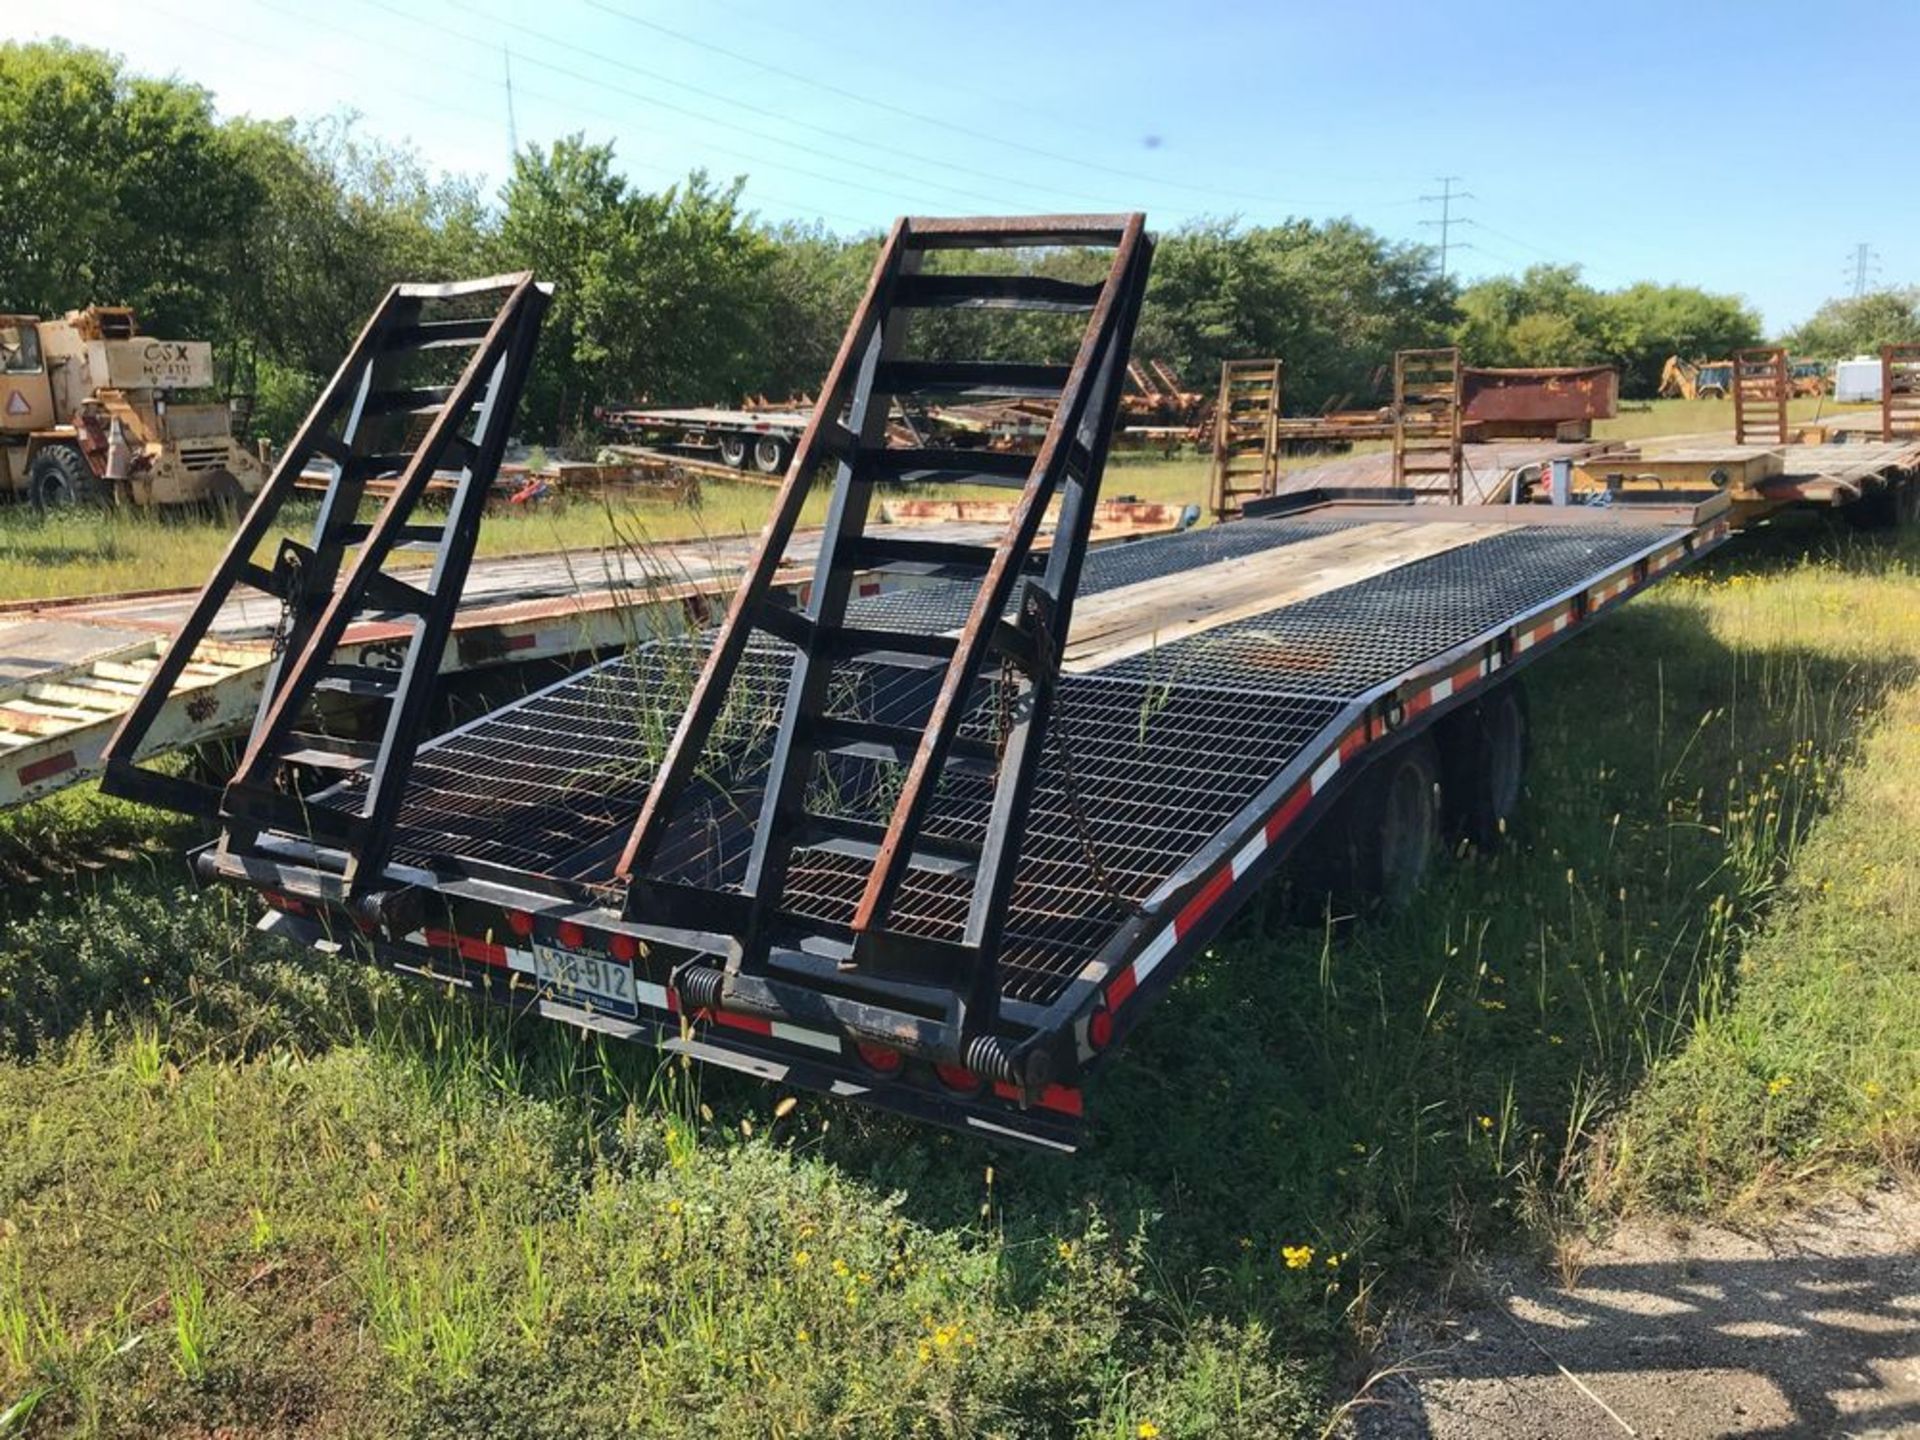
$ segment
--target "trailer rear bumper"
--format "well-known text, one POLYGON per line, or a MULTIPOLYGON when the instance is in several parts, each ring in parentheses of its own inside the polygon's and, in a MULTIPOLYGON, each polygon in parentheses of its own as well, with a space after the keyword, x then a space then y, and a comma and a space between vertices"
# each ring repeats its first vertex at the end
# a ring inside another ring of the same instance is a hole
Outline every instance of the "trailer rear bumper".
POLYGON ((345 915, 278 892, 265 892, 269 910, 259 928, 295 944, 326 950, 349 949, 393 973, 463 993, 525 1015, 738 1071, 769 1083, 786 1084, 966 1132, 1064 1154, 1077 1149, 1083 1132, 1083 1096, 1078 1084, 1054 1083, 1030 1098, 1008 1085, 991 1085, 940 1072, 926 1060, 902 1055, 892 1073, 880 1055, 865 1055, 855 1040, 788 1020, 723 1011, 688 1011, 681 1003, 667 967, 649 955, 632 959, 633 1004, 606 1004, 557 988, 529 943, 500 930, 480 935, 433 926, 394 941, 345 922, 345 915))

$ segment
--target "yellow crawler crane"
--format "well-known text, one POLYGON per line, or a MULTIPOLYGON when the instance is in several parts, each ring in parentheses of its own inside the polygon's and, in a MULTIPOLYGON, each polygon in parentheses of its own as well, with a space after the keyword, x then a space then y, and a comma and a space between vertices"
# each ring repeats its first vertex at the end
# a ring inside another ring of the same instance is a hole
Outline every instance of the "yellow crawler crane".
POLYGON ((69 312, 56 321, 21 315, 0 315, 0 492, 30 499, 43 508, 117 502, 164 506, 205 502, 236 503, 259 490, 266 475, 260 457, 235 437, 228 405, 175 400, 176 393, 207 392, 213 385, 212 347, 208 342, 168 340, 140 333, 131 309, 97 306, 69 312))

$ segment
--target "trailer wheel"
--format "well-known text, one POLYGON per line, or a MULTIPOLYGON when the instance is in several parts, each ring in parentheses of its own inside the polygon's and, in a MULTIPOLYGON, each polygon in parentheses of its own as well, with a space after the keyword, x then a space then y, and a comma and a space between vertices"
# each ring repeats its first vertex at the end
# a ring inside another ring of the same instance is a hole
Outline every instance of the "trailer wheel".
POLYGON ((742 470, 747 469, 749 451, 747 443, 744 437, 733 435, 721 435, 718 440, 718 449, 722 463, 731 468, 742 470))
POLYGON ((756 441, 753 451, 753 466, 759 473, 771 475, 783 474, 788 466, 791 451, 787 442, 776 436, 763 436, 756 441))
POLYGON ((1842 507, 1841 514, 1855 529, 1872 530, 1900 528, 1920 523, 1920 478, 1908 477, 1894 480, 1873 493, 1842 507))
POLYGON ((1301 921, 1310 923, 1322 917, 1329 897, 1377 900, 1392 909, 1405 905, 1420 888, 1439 843, 1441 767, 1439 752, 1431 735, 1422 734, 1370 765, 1306 840, 1293 864, 1295 908, 1301 921))
POLYGON ((1518 681, 1509 681, 1478 702, 1447 717, 1437 727, 1442 766, 1447 833, 1467 839, 1482 850, 1493 849, 1510 830, 1518 813, 1528 750, 1529 728, 1524 692, 1518 681))
POLYGON ((230 524, 244 512, 248 498, 239 480, 228 470, 222 468, 208 472, 205 478, 206 502, 217 516, 230 524))
POLYGON ((1390 908, 1402 908, 1412 899, 1424 881, 1437 845, 1440 811, 1441 773, 1437 748, 1430 736, 1423 735, 1386 758, 1378 779, 1370 829, 1371 853, 1362 855, 1368 887, 1390 908))
POLYGON ((51 510, 103 504, 107 497, 91 467, 77 448, 64 444, 54 444, 41 449, 32 462, 29 473, 29 487, 36 506, 44 510, 51 510))

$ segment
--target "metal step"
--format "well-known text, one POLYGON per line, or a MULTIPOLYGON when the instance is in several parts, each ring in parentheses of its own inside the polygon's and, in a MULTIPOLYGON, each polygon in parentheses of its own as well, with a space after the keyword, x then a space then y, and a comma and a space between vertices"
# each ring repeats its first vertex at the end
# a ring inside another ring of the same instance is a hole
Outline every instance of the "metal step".
POLYGON ((873 390, 891 395, 986 395, 1016 397, 1052 397, 1064 390, 1071 368, 1055 364, 1033 364, 998 361, 897 361, 883 361, 875 370, 873 390))
MULTIPOLYGON (((804 820, 796 848, 832 853, 872 862, 880 859, 888 836, 888 828, 871 822, 842 817, 809 814, 804 820)), ((945 875, 974 875, 984 852, 980 845, 921 834, 903 855, 909 868, 945 875)))

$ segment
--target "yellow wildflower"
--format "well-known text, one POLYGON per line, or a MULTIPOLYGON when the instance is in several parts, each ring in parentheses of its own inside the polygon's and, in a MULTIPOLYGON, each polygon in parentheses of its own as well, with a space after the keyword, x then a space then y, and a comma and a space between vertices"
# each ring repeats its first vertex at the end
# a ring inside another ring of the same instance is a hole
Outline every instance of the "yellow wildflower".
POLYGON ((1139 1440, 1153 1440, 1161 1434, 1159 1427, 1152 1421, 1141 1421, 1137 1427, 1136 1434, 1139 1440))
POLYGON ((1290 1270, 1304 1269, 1310 1265, 1314 1257, 1314 1250, 1310 1245, 1284 1246, 1281 1253, 1286 1266, 1290 1270))
POLYGON ((793 1265, 797 1268, 805 1268, 811 1263, 810 1253, 803 1249, 795 1253, 792 1258, 793 1265))
POLYGON ((1770 1097, 1779 1095, 1791 1087, 1794 1079, 1788 1074, 1781 1074, 1770 1080, 1767 1086, 1767 1092, 1770 1097))

